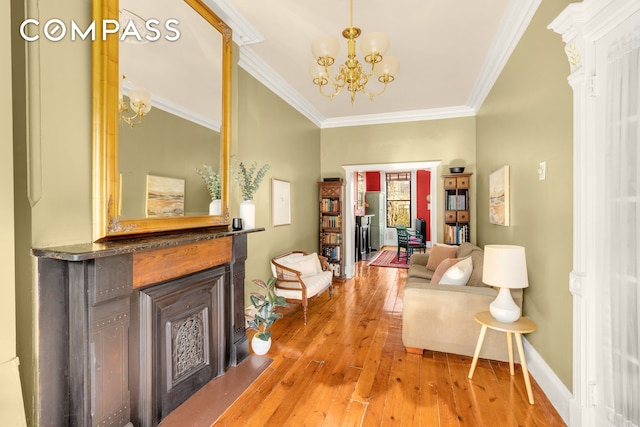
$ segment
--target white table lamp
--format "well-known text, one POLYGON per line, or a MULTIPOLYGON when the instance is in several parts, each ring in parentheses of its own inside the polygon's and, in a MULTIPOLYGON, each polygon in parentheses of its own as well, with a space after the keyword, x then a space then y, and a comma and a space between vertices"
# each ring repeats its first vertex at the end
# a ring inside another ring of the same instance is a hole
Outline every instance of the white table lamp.
POLYGON ((483 276, 483 282, 492 286, 499 287, 499 292, 497 297, 490 305, 490 312, 495 319, 501 322, 509 323, 514 322, 521 317, 521 309, 513 300, 510 289, 524 288, 528 287, 528 282, 525 252, 525 248, 521 246, 507 245, 486 245, 484 249, 483 276))

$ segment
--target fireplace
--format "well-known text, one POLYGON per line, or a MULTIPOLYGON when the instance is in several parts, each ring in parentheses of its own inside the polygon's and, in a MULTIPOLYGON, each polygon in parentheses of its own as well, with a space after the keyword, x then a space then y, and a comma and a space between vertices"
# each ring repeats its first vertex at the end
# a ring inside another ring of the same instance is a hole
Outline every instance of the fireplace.
POLYGON ((199 390, 237 365, 249 355, 244 326, 244 265, 247 255, 247 234, 258 230, 215 233, 195 232, 141 239, 33 250, 38 259, 38 337, 39 343, 38 415, 41 426, 75 425, 80 426, 155 426, 199 390))
POLYGON ((225 268, 217 268, 189 275, 141 290, 135 298, 132 310, 138 310, 133 316, 139 318, 139 325, 133 325, 139 330, 139 338, 132 334, 131 347, 134 363, 138 363, 138 376, 130 380, 138 383, 138 401, 133 403, 133 412, 138 414, 140 427, 156 425, 182 403, 212 379, 224 373, 225 342, 224 337, 224 288, 225 268))

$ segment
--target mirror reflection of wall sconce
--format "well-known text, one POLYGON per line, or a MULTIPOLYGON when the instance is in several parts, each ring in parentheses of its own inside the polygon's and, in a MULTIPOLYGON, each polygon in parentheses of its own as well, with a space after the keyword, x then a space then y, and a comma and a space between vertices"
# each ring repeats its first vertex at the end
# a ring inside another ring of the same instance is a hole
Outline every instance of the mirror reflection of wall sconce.
POLYGON ((148 114, 151 109, 151 95, 148 91, 139 88, 135 89, 133 88, 128 90, 129 104, 125 103, 123 97, 122 84, 126 78, 123 74, 121 81, 119 96, 119 107, 120 119, 131 126, 132 128, 136 125, 141 123, 144 115, 148 114), (127 115, 127 113, 133 113, 133 115, 127 115))

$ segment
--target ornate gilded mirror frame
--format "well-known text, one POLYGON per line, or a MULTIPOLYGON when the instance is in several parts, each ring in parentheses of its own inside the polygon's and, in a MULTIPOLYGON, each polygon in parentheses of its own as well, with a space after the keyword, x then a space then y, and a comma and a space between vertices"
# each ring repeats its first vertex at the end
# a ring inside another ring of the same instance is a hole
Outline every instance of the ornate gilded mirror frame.
POLYGON ((119 21, 119 7, 118 0, 93 0, 93 18, 96 23, 96 38, 92 45, 92 61, 93 159, 93 240, 98 241, 122 236, 207 227, 225 227, 230 224, 229 203, 230 185, 231 101, 231 64, 232 30, 200 0, 183 0, 189 5, 218 31, 222 37, 222 112, 220 132, 220 168, 222 195, 222 215, 207 215, 124 219, 119 217, 119 204, 118 135, 119 115, 118 111, 119 89, 119 33, 107 35, 106 40, 102 41, 102 21, 107 20, 119 21))

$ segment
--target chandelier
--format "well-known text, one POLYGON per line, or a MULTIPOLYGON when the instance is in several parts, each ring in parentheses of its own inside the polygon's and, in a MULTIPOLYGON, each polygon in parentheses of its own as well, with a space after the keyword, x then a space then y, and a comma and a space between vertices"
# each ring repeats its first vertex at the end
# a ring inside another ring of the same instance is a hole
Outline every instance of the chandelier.
POLYGON ((331 100, 346 87, 351 95, 351 102, 353 105, 357 91, 367 95, 372 101, 375 96, 381 95, 386 89, 387 84, 393 81, 399 68, 399 61, 396 57, 387 56, 383 57, 389 46, 388 38, 384 33, 376 32, 363 35, 361 39, 360 49, 366 63, 371 65, 370 71, 365 71, 361 62, 356 59, 356 40, 361 34, 361 30, 353 25, 353 0, 350 0, 350 14, 349 27, 343 30, 342 34, 348 41, 348 59, 340 66, 336 75, 332 77, 332 66, 339 51, 339 40, 332 36, 322 36, 315 39, 312 44, 312 52, 316 61, 311 64, 309 71, 314 84, 318 86, 321 94, 331 100), (374 74, 383 86, 377 93, 370 93, 366 87, 374 74), (326 93, 322 88, 330 83, 333 87, 333 93, 326 93))
POLYGON ((147 114, 151 109, 151 96, 149 92, 145 90, 132 88, 128 90, 129 103, 124 102, 122 87, 122 84, 126 78, 123 74, 120 82, 119 101, 118 105, 120 117, 121 120, 128 124, 132 128, 136 125, 141 123, 143 116, 147 114), (133 114, 126 115, 131 112, 133 114))

